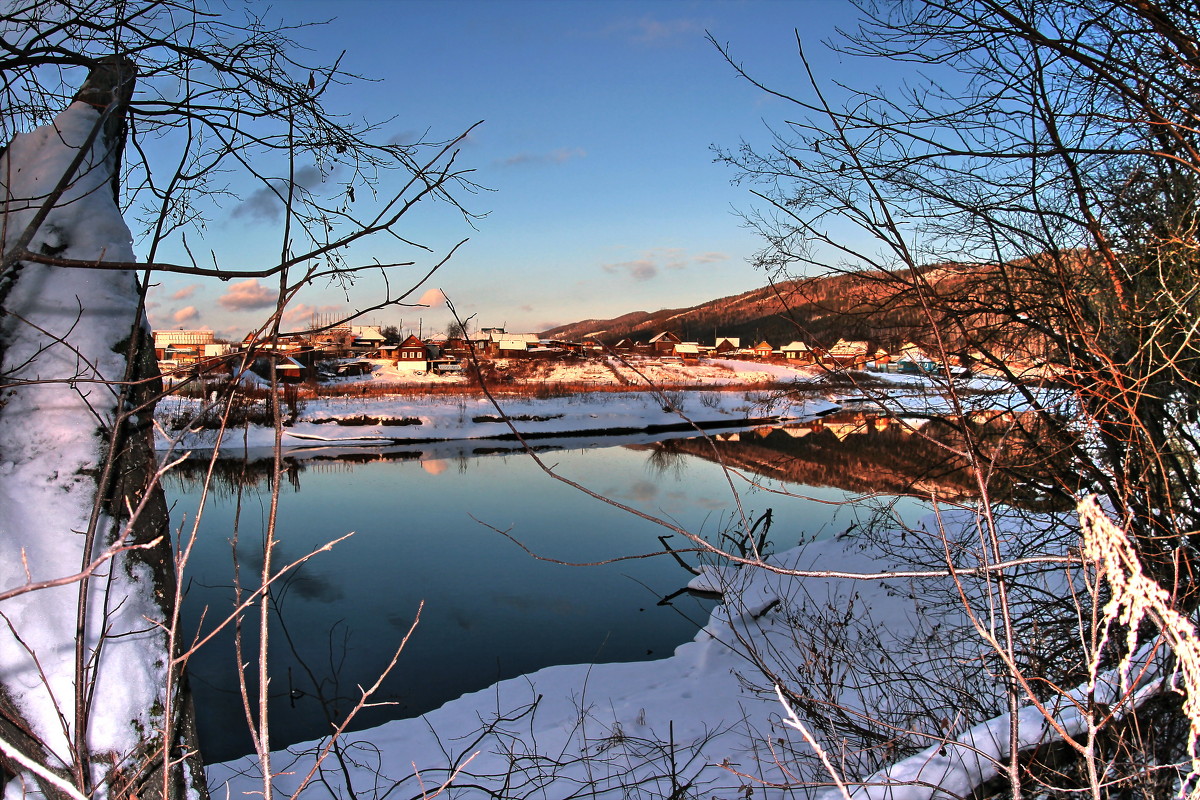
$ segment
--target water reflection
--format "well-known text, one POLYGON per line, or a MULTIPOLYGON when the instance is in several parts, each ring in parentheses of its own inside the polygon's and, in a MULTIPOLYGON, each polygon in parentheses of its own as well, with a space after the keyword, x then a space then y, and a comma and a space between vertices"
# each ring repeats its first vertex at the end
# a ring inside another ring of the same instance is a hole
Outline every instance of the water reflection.
MULTIPOLYGON (((662 657, 695 635, 712 603, 684 596, 659 605, 691 577, 668 556, 578 569, 533 559, 491 529, 506 530, 534 551, 563 561, 590 562, 656 551, 664 530, 549 480, 510 444, 459 442, 373 450, 320 447, 287 451, 284 464, 277 562, 288 562, 352 530, 355 536, 300 567, 274 587, 271 596, 279 645, 272 652, 276 746, 321 736, 356 697, 356 685, 371 683, 425 601, 421 624, 379 698, 395 705, 370 710, 359 719, 358 727, 425 712, 464 692, 552 664, 662 657)), ((1033 449, 1013 443, 1012 420, 913 420, 897 425, 859 413, 826 417, 807 425, 724 434, 709 440, 624 437, 620 447, 596 447, 603 439, 538 443, 559 471, 595 490, 720 542, 738 528, 722 515, 734 505, 722 463, 808 498, 786 502, 742 484, 742 505, 751 521, 772 515, 770 538, 780 550, 815 536, 844 532, 860 524, 861 505, 845 505, 846 493, 927 494, 963 499, 973 496, 973 484, 946 452, 961 446, 963 436, 1004 436, 1010 464, 1019 468, 1033 449)), ((210 496, 188 575, 184 620, 189 629, 205 631, 231 607, 233 564, 251 585, 261 563, 261 544, 272 479, 269 455, 215 461, 210 496)), ((222 760, 249 751, 229 632, 197 654, 191 665, 207 757, 222 760)), ((195 458, 168 475, 167 490, 182 511, 194 509, 209 463, 195 458)), ((1022 503, 1050 503, 1045 492, 1026 490, 1009 478, 1009 495, 1022 503)), ((888 498, 889 506, 913 520, 925 511, 915 500, 888 498)))
POLYGON ((1065 510, 1073 507, 1067 454, 1043 451, 1042 417, 995 410, 959 417, 896 418, 863 412, 838 413, 797 425, 762 427, 747 431, 714 434, 709 440, 695 438, 671 440, 632 447, 648 452, 647 463, 661 474, 678 471, 690 456, 721 463, 757 477, 784 483, 838 488, 856 494, 913 495, 957 502, 979 499, 980 488, 965 456, 968 439, 982 452, 988 473, 988 491, 994 501, 1032 510, 1065 510))

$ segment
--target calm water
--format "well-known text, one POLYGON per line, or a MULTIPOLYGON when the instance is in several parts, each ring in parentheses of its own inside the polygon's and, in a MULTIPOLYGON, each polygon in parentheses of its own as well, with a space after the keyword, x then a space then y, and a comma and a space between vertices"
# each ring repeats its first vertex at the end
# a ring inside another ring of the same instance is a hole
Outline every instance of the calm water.
MULTIPOLYGON (((666 555, 584 568, 535 560, 495 529, 502 530, 545 557, 576 562, 603 561, 662 549, 657 537, 669 532, 546 477, 527 456, 426 449, 384 454, 357 452, 352 460, 306 457, 293 463, 282 487, 276 564, 286 563, 349 531, 353 536, 305 564, 272 591, 276 627, 272 648, 275 746, 320 737, 386 663, 424 601, 420 624, 378 697, 395 705, 363 712, 354 728, 426 712, 459 695, 553 664, 639 660, 669 656, 675 646, 692 639, 706 618, 712 602, 686 595, 658 604, 685 585, 691 575, 666 555)), ((602 494, 714 539, 730 527, 734 500, 725 474, 693 443, 679 441, 633 446, 597 446, 542 454, 559 472, 602 494)), ((742 433, 723 443, 730 458, 767 464, 771 486, 791 488, 812 500, 785 499, 738 483, 742 505, 751 518, 773 508, 772 548, 789 548, 801 538, 839 533, 859 521, 862 508, 816 502, 846 498, 842 488, 798 485, 813 458, 791 452, 799 445, 841 448, 864 443, 884 444, 882 431, 869 426, 846 431, 821 426, 802 432, 742 433)), ((225 459, 189 565, 185 625, 208 630, 232 605, 235 523, 240 542, 236 553, 245 583, 255 587, 270 491, 264 473, 225 459)), ((237 687, 232 636, 222 636, 199 652, 190 664, 203 746, 210 762, 227 759, 251 750, 237 687)), ((168 486, 177 521, 194 513, 199 486, 183 474, 168 486)), ((899 506, 916 516, 916 502, 904 499, 899 506)))

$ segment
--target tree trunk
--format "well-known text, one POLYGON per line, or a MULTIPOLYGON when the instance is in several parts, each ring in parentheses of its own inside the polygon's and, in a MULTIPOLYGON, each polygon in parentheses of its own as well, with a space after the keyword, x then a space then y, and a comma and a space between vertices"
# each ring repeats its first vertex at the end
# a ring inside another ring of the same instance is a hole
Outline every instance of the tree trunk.
POLYGON ((96 794, 144 800, 207 799, 190 701, 171 650, 176 619, 176 579, 166 501, 158 481, 152 431, 153 403, 162 389, 136 275, 132 270, 65 269, 21 259, 22 252, 93 261, 133 262, 132 244, 116 203, 127 108, 136 74, 129 58, 114 56, 98 62, 70 106, 49 125, 15 138, 0 160, 0 189, 3 201, 4 270, 0 294, 0 593, 18 591, 0 602, 0 765, 30 789, 54 798, 96 794))

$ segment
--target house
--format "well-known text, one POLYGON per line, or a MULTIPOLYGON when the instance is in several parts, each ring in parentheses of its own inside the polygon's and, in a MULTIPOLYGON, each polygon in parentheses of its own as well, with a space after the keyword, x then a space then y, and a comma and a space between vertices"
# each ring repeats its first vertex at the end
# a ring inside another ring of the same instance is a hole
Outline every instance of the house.
POLYGON ((522 357, 529 353, 531 343, 524 339, 518 339, 507 338, 494 341, 494 354, 498 357, 522 357))
POLYGON ((891 360, 895 367, 895 371, 914 374, 928 374, 938 371, 940 367, 940 362, 929 354, 917 344, 907 341, 900 349, 900 354, 891 360))
POLYGON ((766 341, 764 340, 753 347, 755 356, 761 359, 766 359, 771 357, 774 353, 772 346, 766 341))
POLYGON ((662 332, 653 337, 649 341, 649 345, 653 353, 660 356, 673 354, 675 346, 683 342, 676 334, 669 332, 662 332))
POLYGON ((250 363, 248 370, 264 380, 271 380, 271 366, 273 361, 276 379, 281 383, 299 383, 306 379, 308 371, 299 361, 279 351, 267 351, 256 356, 250 363))
POLYGON ((410 335, 398 346, 396 368, 414 371, 424 371, 428 369, 429 355, 426 344, 414 335, 410 335))
POLYGON ((648 355, 653 352, 652 348, 648 343, 639 341, 629 338, 623 338, 614 345, 612 350, 618 354, 623 356, 634 355, 648 355))
POLYGON ((805 343, 798 341, 793 341, 781 347, 781 352, 785 359, 801 364, 812 364, 816 362, 817 356, 817 351, 805 343))
POLYGON ((679 356, 686 361, 697 361, 700 356, 700 350, 697 343, 680 343, 675 346, 674 355, 679 356))
POLYGON ((869 346, 866 341, 854 341, 839 339, 824 355, 820 360, 823 365, 833 369, 861 369, 865 367, 868 358, 869 346))
POLYGON ((353 353, 360 355, 369 355, 377 352, 380 347, 386 343, 386 339, 378 326, 363 326, 349 325, 349 332, 351 337, 350 348, 353 353))
POLYGON ((741 348, 740 337, 718 337, 712 351, 712 355, 720 357, 733 354, 741 348))
POLYGON ((501 328, 488 328, 481 331, 486 331, 489 339, 488 348, 488 354, 494 357, 502 357, 517 354, 522 355, 530 349, 537 346, 540 340, 539 335, 534 333, 510 333, 501 328))
POLYGON ((338 325, 328 328, 309 332, 306 337, 307 344, 315 349, 322 350, 330 357, 343 357, 350 351, 352 343, 355 337, 349 325, 338 325))
POLYGON ((202 330, 182 330, 172 331, 154 331, 154 345, 156 360, 161 361, 171 361, 178 365, 190 364, 205 358, 207 346, 215 345, 214 332, 202 330))

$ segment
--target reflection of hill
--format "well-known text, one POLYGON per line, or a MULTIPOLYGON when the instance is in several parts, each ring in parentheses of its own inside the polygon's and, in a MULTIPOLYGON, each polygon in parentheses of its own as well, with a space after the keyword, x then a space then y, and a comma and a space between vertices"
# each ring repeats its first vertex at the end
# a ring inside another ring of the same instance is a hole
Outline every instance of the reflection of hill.
MULTIPOLYGON (((855 493, 912 494, 962 501, 979 497, 979 491, 962 458, 955 453, 964 450, 964 431, 993 446, 1000 455, 988 484, 993 499, 1030 508, 1069 507, 1069 498, 1060 493, 1048 498, 1045 488, 1047 470, 1038 466, 1029 437, 1014 435, 1012 415, 997 416, 987 420, 911 419, 900 422, 857 412, 829 416, 803 425, 717 435, 712 443, 699 439, 676 440, 638 447, 691 455, 715 462, 718 454, 727 466, 776 480, 812 486, 834 487, 855 493)), ((667 453, 654 453, 651 458, 662 464, 667 453)))

